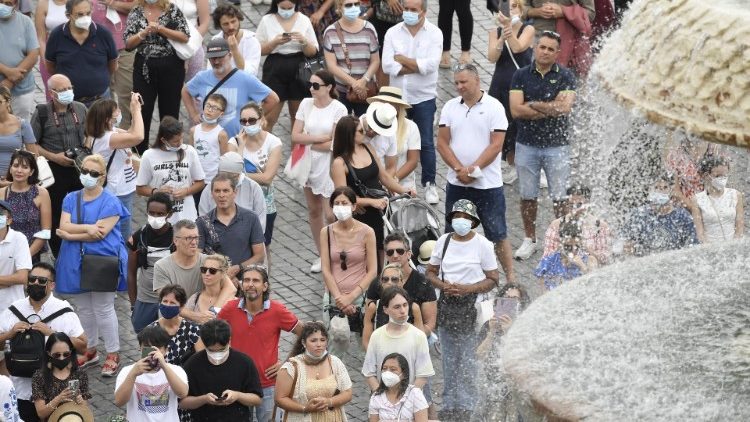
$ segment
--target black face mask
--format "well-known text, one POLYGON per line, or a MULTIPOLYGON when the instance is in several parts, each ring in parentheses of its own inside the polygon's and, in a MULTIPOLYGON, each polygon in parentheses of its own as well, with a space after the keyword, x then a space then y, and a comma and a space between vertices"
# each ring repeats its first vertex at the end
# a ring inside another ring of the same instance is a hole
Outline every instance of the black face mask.
POLYGON ((51 365, 59 370, 61 370, 65 368, 70 364, 71 360, 71 356, 69 356, 65 358, 59 358, 61 359, 50 357, 50 361, 51 365))
POLYGON ((35 301, 40 301, 45 298, 47 294, 46 285, 30 284, 26 288, 28 296, 35 301))

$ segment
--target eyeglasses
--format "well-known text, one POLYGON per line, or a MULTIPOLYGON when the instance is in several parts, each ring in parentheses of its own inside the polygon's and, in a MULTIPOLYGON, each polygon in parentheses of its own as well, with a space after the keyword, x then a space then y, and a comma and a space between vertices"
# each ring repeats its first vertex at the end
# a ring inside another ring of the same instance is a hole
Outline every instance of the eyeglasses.
POLYGON ((398 253, 398 255, 404 255, 406 251, 404 248, 396 248, 392 249, 388 249, 385 251, 387 256, 392 256, 395 254, 393 253, 398 253))
POLYGON ((546 30, 542 32, 541 36, 545 37, 549 37, 554 39, 558 41, 559 44, 561 41, 561 37, 559 33, 553 31, 547 30, 546 30))
POLYGON ((86 175, 90 175, 95 178, 98 178, 102 176, 103 174, 104 173, 95 170, 91 170, 84 168, 83 167, 80 171, 81 174, 86 175))
POLYGON ((455 63, 457 64, 453 65, 452 70, 455 73, 457 73, 465 70, 473 73, 478 74, 478 70, 476 66, 470 63, 455 63))
POLYGON ((346 8, 356 7, 359 8, 361 3, 359 2, 355 2, 353 3, 347 3, 343 4, 343 7, 346 8))
POLYGON ((205 108, 209 111, 225 111, 221 107, 210 104, 207 104, 205 108))
POLYGON ((220 268, 216 268, 201 266, 200 268, 200 272, 203 274, 210 273, 211 275, 215 275, 217 272, 222 271, 220 268))
POLYGON ((254 125, 258 122, 259 118, 250 118, 244 119, 246 118, 240 118, 239 121, 241 125, 254 125))
POLYGON ((72 353, 69 351, 65 352, 60 352, 50 353, 50 356, 56 359, 66 358, 70 357, 72 353))
POLYGON ((342 270, 346 271, 347 269, 347 262, 346 264, 347 256, 347 252, 345 251, 341 251, 339 254, 340 262, 341 260, 340 266, 342 270))
POLYGON ((386 276, 381 276, 380 281, 381 279, 381 283, 390 283, 388 282, 394 283, 398 283, 401 281, 401 277, 395 276, 390 277, 386 276))
POLYGON ((312 89, 317 91, 318 90, 323 86, 328 86, 327 84, 323 84, 316 82, 307 82, 307 87, 308 89, 312 88, 312 89))
POLYGON ((27 280, 29 284, 48 285, 46 284, 50 281, 48 277, 30 275, 27 280))
POLYGON ((201 238, 201 236, 175 236, 175 238, 179 239, 183 239, 187 242, 190 243, 195 242, 199 242, 201 238))

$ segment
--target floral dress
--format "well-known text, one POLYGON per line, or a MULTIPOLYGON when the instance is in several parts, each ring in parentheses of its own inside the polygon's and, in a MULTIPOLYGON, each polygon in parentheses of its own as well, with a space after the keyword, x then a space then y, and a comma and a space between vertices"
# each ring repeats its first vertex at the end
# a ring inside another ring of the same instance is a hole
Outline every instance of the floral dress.
MULTIPOLYGON (((176 51, 165 36, 157 34, 149 34, 145 38, 136 48, 136 53, 142 55, 145 59, 152 58, 161 58, 176 55, 176 51)), ((189 36, 190 34, 188 24, 181 10, 173 4, 170 4, 165 12, 161 14, 157 22, 164 27, 182 32, 189 36)), ((145 29, 148 25, 148 20, 144 12, 143 6, 138 6, 134 7, 129 14, 125 30, 123 36, 125 40, 145 29)), ((147 60, 145 60, 141 71, 145 80, 150 82, 147 60)))
MULTIPOLYGON (((200 326, 183 318, 175 335, 170 340, 167 346, 167 353, 164 359, 169 363, 180 366, 195 352, 194 348, 199 339, 200 333, 200 326)), ((156 321, 149 326, 156 326, 160 323, 156 321)))

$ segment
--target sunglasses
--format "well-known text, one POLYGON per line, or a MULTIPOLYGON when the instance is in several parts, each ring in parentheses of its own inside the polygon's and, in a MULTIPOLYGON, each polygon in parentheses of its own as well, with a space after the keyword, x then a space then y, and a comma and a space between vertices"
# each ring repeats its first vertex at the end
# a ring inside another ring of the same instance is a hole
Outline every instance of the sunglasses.
POLYGON ((211 273, 209 274, 214 275, 222 269, 216 268, 201 266, 200 269, 200 271, 202 274, 211 273))
POLYGON ((258 122, 259 118, 250 118, 244 119, 246 118, 240 118, 239 120, 240 124, 245 125, 254 125, 258 122))
POLYGON ((340 266, 342 270, 346 271, 347 269, 347 262, 346 264, 347 256, 347 252, 345 251, 341 251, 339 254, 340 262, 341 260, 340 266))
POLYGON ((307 87, 308 89, 312 88, 312 89, 317 91, 318 90, 323 86, 329 86, 325 84, 321 84, 317 82, 307 82, 307 87))
POLYGON ((561 37, 559 33, 553 31, 547 30, 545 31, 543 31, 541 35, 544 36, 552 38, 558 41, 558 43, 561 42, 561 37))
POLYGON ((65 352, 59 352, 51 353, 50 356, 56 359, 67 358, 71 356, 71 352, 69 351, 65 352))
POLYGON ((393 253, 398 253, 398 255, 404 255, 406 251, 404 248, 397 248, 393 249, 389 249, 385 251, 387 256, 392 256, 395 254, 393 253))
POLYGON ((47 277, 30 275, 29 277, 28 275, 28 283, 31 284, 46 285, 50 281, 47 277))
POLYGON ((104 173, 95 170, 91 170, 84 168, 83 167, 80 171, 81 174, 86 175, 90 175, 95 178, 98 178, 102 176, 103 174, 104 173))
POLYGON ((382 283, 390 283, 388 282, 395 283, 399 283, 401 280, 401 278, 397 276, 387 277, 389 276, 381 276, 380 280, 381 280, 382 283))
POLYGON ((476 66, 470 63, 457 63, 452 67, 452 71, 455 73, 461 72, 462 71, 467 70, 476 74, 478 74, 478 71, 476 66))

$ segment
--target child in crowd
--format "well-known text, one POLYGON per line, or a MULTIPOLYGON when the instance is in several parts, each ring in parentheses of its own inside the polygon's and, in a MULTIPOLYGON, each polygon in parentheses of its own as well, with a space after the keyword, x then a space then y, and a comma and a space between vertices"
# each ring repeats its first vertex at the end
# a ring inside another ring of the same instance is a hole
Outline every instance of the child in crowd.
MULTIPOLYGON (((222 94, 214 93, 209 96, 203 105, 203 112, 200 123, 190 128, 190 140, 187 142, 194 147, 198 154, 200 164, 205 174, 205 182, 207 186, 218 172, 219 157, 231 149, 228 143, 228 134, 218 122, 223 115, 227 105, 227 100, 222 94)), ((201 191, 194 195, 195 203, 197 207, 200 197, 201 191)))

